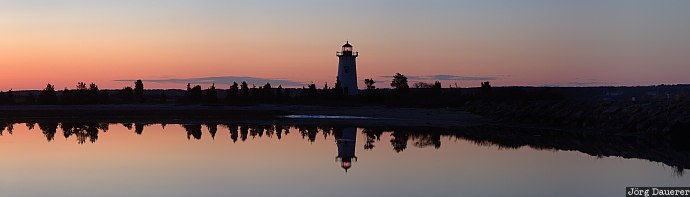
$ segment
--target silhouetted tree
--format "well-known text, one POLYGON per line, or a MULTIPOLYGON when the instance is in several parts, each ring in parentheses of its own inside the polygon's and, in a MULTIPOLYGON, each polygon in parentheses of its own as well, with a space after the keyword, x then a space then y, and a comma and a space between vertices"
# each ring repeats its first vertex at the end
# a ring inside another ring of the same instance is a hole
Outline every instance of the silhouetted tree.
POLYGON ((399 73, 395 73, 397 74, 393 77, 393 79, 390 86, 396 89, 407 89, 409 88, 408 81, 407 77, 399 73))
POLYGON ((137 80, 135 83, 134 92, 134 96, 139 102, 143 102, 144 100, 144 85, 142 80, 137 80))
POLYGON ((213 85, 208 89, 206 91, 206 99, 205 99, 207 103, 217 103, 218 99, 218 95, 217 91, 215 87, 215 84, 211 84, 213 85))
POLYGON ((398 94, 405 94, 408 92, 409 88, 408 81, 407 77, 399 73, 395 73, 397 74, 394 76, 392 81, 390 85, 393 87, 398 94))
POLYGON ((485 81, 487 82, 482 82, 481 84, 480 93, 484 95, 489 95, 491 92, 491 86, 489 81, 485 81))
POLYGON ((185 93, 185 100, 186 102, 197 103, 201 101, 202 95, 202 88, 200 85, 196 85, 193 87, 190 86, 192 85, 188 83, 187 87, 187 91, 185 93))
POLYGON ((100 102, 100 92, 98 87, 95 83, 91 83, 89 86, 89 87, 88 91, 86 95, 87 103, 90 104, 95 104, 100 102))
POLYGON ((266 83, 262 88, 261 95, 262 98, 267 101, 272 101, 274 98, 274 91, 270 83, 266 83))
POLYGON ((442 84, 438 81, 436 81, 432 87, 432 92, 433 96, 440 96, 441 94, 442 88, 442 84))
POLYGON ((118 92, 118 97, 124 102, 129 103, 127 102, 132 102, 134 98, 133 89, 130 87, 124 87, 123 89, 118 92))
POLYGON ((226 101, 230 101, 234 99, 237 99, 239 95, 239 88, 237 83, 235 82, 233 82, 233 83, 230 87, 226 96, 226 101))
POLYGON ((276 89, 276 101, 278 102, 282 102, 283 100, 284 95, 285 97, 284 91, 282 85, 279 85, 276 89))
POLYGON ((41 91, 38 98, 38 103, 41 104, 57 104, 58 100, 54 86, 50 84, 47 84, 46 88, 41 91))
POLYGON ((239 95, 242 99, 247 99, 249 96, 249 88, 247 83, 243 81, 240 86, 239 95))
POLYGON ((86 83, 82 82, 78 82, 77 87, 76 85, 76 90, 81 91, 86 91, 87 89, 86 83))
POLYGON ((104 94, 101 94, 98 87, 94 82, 87 86, 85 82, 78 82, 75 90, 70 90, 66 88, 63 92, 63 96, 62 101, 65 104, 95 104, 105 100, 103 97, 108 95, 104 94))
POLYGON ((312 83, 308 86, 308 90, 310 91, 308 91, 310 95, 315 96, 317 92, 317 89, 315 84, 313 83, 312 83))
POLYGON ((369 78, 371 79, 365 79, 364 82, 365 80, 366 89, 368 90, 372 90, 376 88, 374 85, 376 83, 373 79, 369 78))

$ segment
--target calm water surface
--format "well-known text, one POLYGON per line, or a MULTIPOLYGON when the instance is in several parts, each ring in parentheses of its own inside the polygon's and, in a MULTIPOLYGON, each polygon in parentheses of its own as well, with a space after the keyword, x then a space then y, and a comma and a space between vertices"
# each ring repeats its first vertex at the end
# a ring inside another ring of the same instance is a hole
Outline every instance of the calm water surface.
POLYGON ((351 127, 304 127, 244 125, 156 124, 22 124, 9 124, 0 137, 0 196, 62 196, 67 197, 90 196, 331 196, 584 196, 624 196, 625 186, 690 186, 690 179, 682 170, 649 160, 591 156, 577 151, 539 150, 528 147, 508 148, 490 143, 479 142, 437 132, 418 131, 400 131, 351 127))

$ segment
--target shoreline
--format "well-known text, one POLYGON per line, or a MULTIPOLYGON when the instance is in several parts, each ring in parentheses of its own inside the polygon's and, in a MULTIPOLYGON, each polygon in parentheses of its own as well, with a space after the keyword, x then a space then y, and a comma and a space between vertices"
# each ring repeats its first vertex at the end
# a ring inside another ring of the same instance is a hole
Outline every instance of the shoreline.
POLYGON ((17 122, 35 122, 39 120, 107 121, 119 120, 140 121, 150 121, 179 123, 185 121, 278 121, 287 123, 352 124, 371 126, 392 126, 435 127, 450 128, 483 125, 493 122, 488 119, 459 109, 449 108, 407 108, 376 106, 362 106, 352 107, 338 106, 284 105, 219 106, 207 105, 74 105, 70 106, 60 105, 38 105, 24 106, 18 105, 16 106, 0 106, 0 121, 17 122), (341 118, 315 118, 309 116, 348 116, 341 118), (302 118, 285 118, 289 115, 302 115, 308 117, 302 118))

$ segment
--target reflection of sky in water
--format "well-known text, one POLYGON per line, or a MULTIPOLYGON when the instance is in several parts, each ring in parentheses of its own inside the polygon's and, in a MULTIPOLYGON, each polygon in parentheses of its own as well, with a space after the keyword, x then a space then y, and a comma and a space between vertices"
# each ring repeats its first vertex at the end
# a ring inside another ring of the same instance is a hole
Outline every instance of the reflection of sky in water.
POLYGON ((674 174, 672 168, 659 163, 636 159, 626 159, 614 157, 597 158, 573 151, 547 151, 528 148, 500 149, 495 146, 477 145, 473 142, 446 136, 439 137, 440 145, 427 143, 423 137, 409 136, 405 150, 396 149, 391 145, 402 146, 395 139, 397 134, 386 132, 370 144, 360 128, 348 135, 346 130, 325 135, 321 132, 314 136, 303 135, 298 129, 292 128, 279 139, 276 133, 252 136, 250 128, 246 141, 233 142, 229 128, 219 127, 213 138, 207 127, 203 126, 200 140, 188 139, 185 127, 178 125, 167 125, 164 130, 158 125, 147 126, 139 135, 135 133, 136 126, 129 131, 121 125, 109 125, 108 132, 100 132, 96 143, 79 144, 75 136, 65 139, 60 128, 53 141, 48 142, 38 128, 29 131, 23 124, 16 124, 11 135, 6 130, 0 138, 0 193, 4 196, 246 196, 523 196, 528 194, 532 196, 622 196, 625 186, 688 186, 690 178, 674 174), (344 156, 349 157, 348 145, 343 145, 339 152, 337 140, 348 141, 350 134, 354 134, 354 159, 346 164, 341 163, 344 156), (342 169, 342 165, 350 165, 347 173, 342 169), (312 143, 309 137, 315 137, 312 143))

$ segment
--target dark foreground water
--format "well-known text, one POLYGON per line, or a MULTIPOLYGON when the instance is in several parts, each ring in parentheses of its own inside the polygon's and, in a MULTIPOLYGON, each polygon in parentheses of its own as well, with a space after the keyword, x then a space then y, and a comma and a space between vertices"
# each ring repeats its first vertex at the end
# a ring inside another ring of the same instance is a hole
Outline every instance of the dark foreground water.
POLYGON ((62 196, 66 197, 93 196, 296 196, 537 196, 624 196, 625 186, 690 186, 690 178, 686 175, 688 152, 654 142, 636 142, 629 144, 627 139, 580 138, 569 136, 557 138, 540 134, 526 134, 493 128, 475 128, 459 131, 424 128, 358 128, 354 126, 296 126, 265 124, 199 124, 63 123, 51 122, 38 124, 28 123, 0 125, 3 132, 0 138, 0 196, 62 196))

